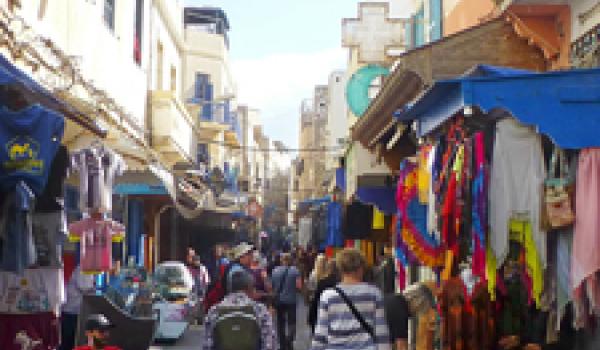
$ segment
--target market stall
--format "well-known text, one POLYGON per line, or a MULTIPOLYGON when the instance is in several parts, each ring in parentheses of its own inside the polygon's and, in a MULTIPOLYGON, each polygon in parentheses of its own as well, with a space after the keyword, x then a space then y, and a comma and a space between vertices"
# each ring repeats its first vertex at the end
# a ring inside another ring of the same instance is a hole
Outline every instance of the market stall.
MULTIPOLYGON (((600 269, 600 259, 594 248, 600 241, 597 205, 600 201, 600 192, 596 185, 600 179, 600 139, 597 135, 600 128, 600 70, 580 70, 546 73, 537 73, 498 67, 478 66, 463 77, 437 82, 414 103, 397 113, 398 120, 412 125, 420 144, 416 156, 402 161, 397 189, 396 257, 402 266, 426 266, 438 277, 440 291, 435 298, 440 323, 435 334, 442 349, 478 349, 494 347, 500 349, 553 347, 559 349, 594 349, 594 339, 584 336, 574 336, 575 330, 594 329, 599 307, 597 274, 600 269)), ((406 285, 400 268, 400 286, 406 285)))

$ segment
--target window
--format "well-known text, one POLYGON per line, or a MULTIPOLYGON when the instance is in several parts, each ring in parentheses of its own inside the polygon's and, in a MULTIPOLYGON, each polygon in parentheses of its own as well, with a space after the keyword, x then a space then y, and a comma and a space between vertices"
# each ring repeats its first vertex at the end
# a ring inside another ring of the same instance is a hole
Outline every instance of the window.
POLYGON ((193 97, 202 101, 205 98, 206 94, 206 88, 210 81, 210 77, 208 74, 200 73, 196 73, 194 95, 193 97))
POLYGON ((142 50, 142 42, 143 22, 143 18, 144 0, 136 0, 135 16, 134 27, 134 42, 133 53, 134 61, 139 65, 141 64, 142 50))
POLYGON ((112 31, 114 31, 115 27, 115 0, 104 0, 104 21, 107 27, 112 31))
POLYGON ((430 0, 430 19, 431 23, 430 30, 430 41, 439 40, 442 36, 442 20, 443 16, 442 12, 443 0, 430 0))
POLYGON ((171 66, 170 73, 170 88, 172 92, 176 92, 177 90, 177 71, 175 67, 173 66, 171 66))
POLYGON ((203 73, 197 72, 196 77, 194 91, 194 100, 198 101, 201 105, 201 119, 207 121, 211 121, 213 118, 213 107, 212 103, 213 99, 213 86, 210 82, 210 75, 203 73))
POLYGON ((209 164, 210 159, 209 155, 209 151, 208 144, 205 144, 201 143, 197 145, 197 161, 198 163, 209 164))

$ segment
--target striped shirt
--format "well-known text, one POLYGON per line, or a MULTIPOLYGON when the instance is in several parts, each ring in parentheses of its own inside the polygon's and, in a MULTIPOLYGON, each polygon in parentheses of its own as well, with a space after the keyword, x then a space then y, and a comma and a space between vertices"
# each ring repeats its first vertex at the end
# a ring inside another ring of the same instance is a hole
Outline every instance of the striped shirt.
POLYGON ((317 322, 311 348, 313 350, 359 349, 364 350, 391 350, 388 327, 385 319, 383 298, 377 287, 364 283, 358 284, 337 284, 348 297, 363 317, 375 330, 375 342, 363 328, 342 298, 334 289, 328 289, 323 292, 320 299, 317 322))

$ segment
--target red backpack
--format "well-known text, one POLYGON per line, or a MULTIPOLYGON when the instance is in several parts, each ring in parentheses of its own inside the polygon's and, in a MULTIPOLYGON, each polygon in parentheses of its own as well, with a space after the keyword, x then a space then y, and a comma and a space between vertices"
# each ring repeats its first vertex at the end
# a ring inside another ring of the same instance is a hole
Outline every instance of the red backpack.
POLYGON ((212 286, 208 291, 204 299, 204 308, 206 313, 212 306, 217 304, 222 301, 225 296, 227 291, 226 288, 227 275, 228 275, 231 268, 233 267, 234 263, 228 263, 230 264, 220 266, 219 277, 218 279, 212 286))

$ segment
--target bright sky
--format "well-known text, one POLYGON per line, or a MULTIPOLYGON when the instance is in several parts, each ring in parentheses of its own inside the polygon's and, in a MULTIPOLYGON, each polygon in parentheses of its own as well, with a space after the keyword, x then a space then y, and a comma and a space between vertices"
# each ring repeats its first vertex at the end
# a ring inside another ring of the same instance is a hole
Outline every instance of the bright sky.
MULTIPOLYGON (((315 85, 326 83, 331 71, 345 68, 348 54, 341 46, 341 18, 357 18, 357 0, 185 0, 186 5, 208 5, 221 7, 226 12, 230 22, 230 50, 233 69, 238 86, 238 102, 261 110, 261 117, 265 131, 272 140, 279 140, 291 147, 297 147, 300 103, 303 99, 311 97, 315 85)), ((396 14, 402 14, 405 6, 400 4, 412 0, 393 0, 395 6, 391 10, 396 14)))

